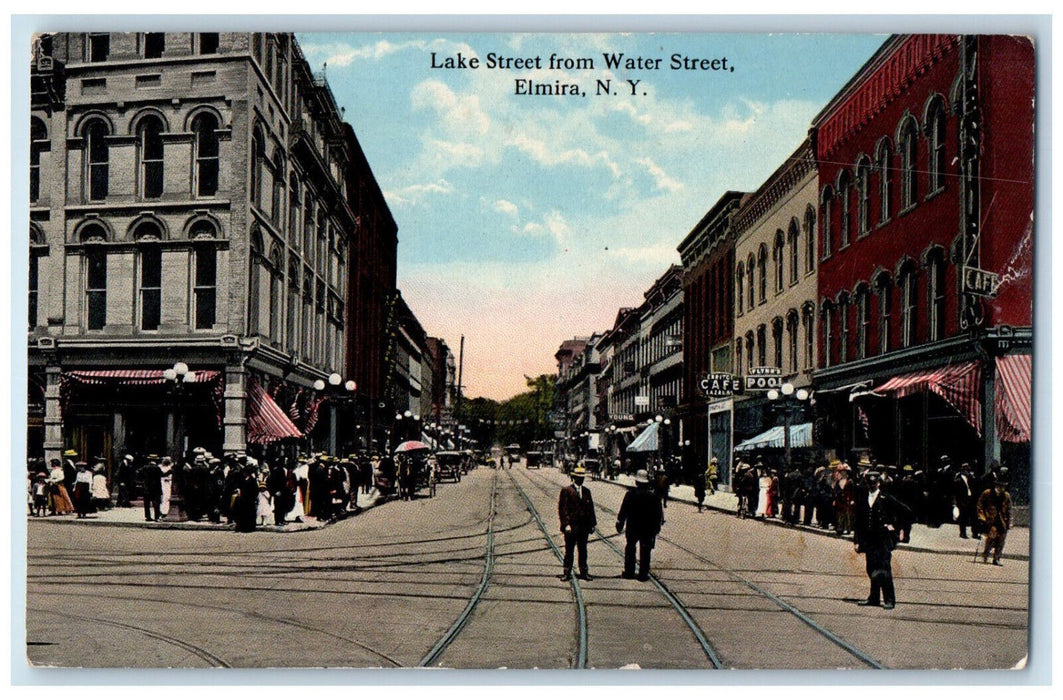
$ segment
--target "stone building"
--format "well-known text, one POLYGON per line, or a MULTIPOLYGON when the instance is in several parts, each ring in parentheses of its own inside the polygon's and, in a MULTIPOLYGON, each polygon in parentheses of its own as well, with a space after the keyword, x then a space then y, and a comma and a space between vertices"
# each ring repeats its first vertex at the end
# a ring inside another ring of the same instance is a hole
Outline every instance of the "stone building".
POLYGON ((346 332, 350 255, 360 220, 348 195, 348 170, 356 158, 329 86, 312 73, 291 34, 168 33, 63 33, 36 37, 31 70, 30 275, 29 304, 30 452, 50 458, 71 447, 90 457, 132 452, 180 453, 194 444, 225 453, 301 436, 314 430, 323 396, 311 389, 317 380, 347 379, 346 332))

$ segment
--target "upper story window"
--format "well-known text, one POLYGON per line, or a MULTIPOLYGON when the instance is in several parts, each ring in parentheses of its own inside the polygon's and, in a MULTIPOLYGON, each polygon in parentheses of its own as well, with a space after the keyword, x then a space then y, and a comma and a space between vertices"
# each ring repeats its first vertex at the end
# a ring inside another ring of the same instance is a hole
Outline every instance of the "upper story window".
POLYGON ((752 368, 754 365, 754 354, 755 346, 754 335, 752 331, 748 331, 745 338, 746 346, 746 360, 747 370, 752 368))
POLYGON ((757 327, 757 357, 759 366, 766 366, 767 354, 766 356, 767 345, 766 326, 762 324, 757 327))
POLYGON ((798 280, 799 265, 800 233, 800 229, 796 219, 792 219, 788 231, 788 245, 790 269, 789 280, 790 284, 795 284, 798 280))
POLYGON ((165 33, 157 32, 159 33, 145 33, 143 36, 143 57, 147 59, 161 58, 165 49, 165 33))
POLYGON ((944 103, 940 96, 935 96, 931 101, 927 111, 926 121, 924 125, 928 144, 928 194, 932 194, 944 188, 946 167, 945 136, 946 117, 944 103))
POLYGON ((163 192, 164 172, 163 143, 162 139, 163 125, 160 119, 152 114, 141 119, 137 127, 138 188, 142 197, 146 199, 160 198, 163 192))
POLYGON ((252 136, 251 151, 251 160, 248 174, 249 178, 250 196, 252 204, 261 209, 262 183, 265 158, 265 141, 264 136, 260 128, 255 128, 252 136))
POLYGON ((748 258, 747 263, 748 285, 748 307, 751 311, 755 304, 755 259, 753 254, 751 253, 748 258))
POLYGON ((313 265, 315 210, 315 205, 310 192, 308 190, 305 197, 305 209, 303 225, 302 254, 305 261, 313 265))
POLYGON ((826 299, 822 305, 821 314, 822 318, 823 348, 823 367, 829 367, 832 365, 833 354, 833 331, 834 309, 833 303, 826 299))
POLYGON ((31 134, 29 194, 31 202, 37 202, 40 198, 40 161, 42 152, 47 150, 49 144, 45 125, 41 119, 35 117, 31 119, 31 134))
POLYGON ((832 253, 832 223, 834 196, 834 192, 830 185, 826 185, 821 195, 821 227, 822 258, 827 259, 832 253))
POLYGON ((194 327, 198 329, 211 329, 216 322, 217 310, 217 251, 215 243, 216 231, 210 223, 205 221, 196 223, 190 232, 190 236, 193 240, 193 281, 194 327))
POLYGON ((735 340, 735 373, 739 375, 743 374, 743 339, 740 337, 735 340))
POLYGON ((31 227, 30 234, 30 245, 28 275, 28 328, 31 332, 39 325, 38 312, 38 300, 40 283, 39 270, 40 258, 47 254, 47 247, 44 243, 43 235, 37 230, 31 227))
POLYGON ((288 238, 293 248, 298 248, 300 201, 300 190, 298 180, 294 172, 290 172, 289 179, 288 238))
POLYGON ((883 273, 873 280, 878 298, 878 315, 879 319, 878 328, 878 351, 883 354, 888 353, 890 349, 890 322, 892 287, 888 274, 883 273))
POLYGON ((798 316, 796 311, 791 309, 787 314, 786 323, 787 335, 788 357, 788 373, 792 374, 798 372, 798 316))
POLYGON ((945 334, 945 262, 943 253, 939 252, 930 256, 927 262, 927 295, 928 307, 927 311, 928 333, 928 341, 935 341, 944 338, 945 334))
POLYGON ((868 234, 870 229, 871 185, 871 167, 870 160, 864 155, 857 163, 856 193, 857 197, 857 215, 858 235, 862 236, 868 234))
POLYGON ((110 35, 107 33, 90 33, 87 38, 87 55, 86 57, 89 62, 102 62, 106 61, 109 55, 110 41, 110 35))
POLYGON ((781 371, 783 368, 783 321, 781 317, 776 317, 772 322, 773 346, 773 366, 781 371))
POLYGON ((810 369, 813 367, 814 361, 815 334, 814 329, 814 305, 808 302, 802 309, 802 324, 803 328, 805 345, 804 360, 804 369, 810 369))
POLYGON ((766 303, 767 299, 767 258, 768 256, 766 244, 762 243, 759 248, 758 254, 757 267, 759 282, 759 296, 761 304, 766 303))
POLYGON ((107 122, 101 118, 94 118, 83 127, 83 133, 85 140, 85 172, 84 176, 85 194, 86 199, 90 201, 99 201, 105 199, 108 193, 109 169, 109 147, 107 139, 110 135, 110 128, 107 122))
POLYGON ((838 356, 840 364, 849 361, 849 321, 850 299, 848 294, 843 292, 838 299, 839 346, 838 356))
POLYGON ((899 138, 899 146, 901 162, 901 203, 902 209, 908 209, 916 204, 917 194, 917 164, 918 130, 914 118, 909 117, 902 125, 899 138))
POLYGON ((776 294, 781 293, 784 286, 784 263, 785 259, 784 246, 784 237, 781 230, 777 230, 775 236, 773 248, 774 277, 775 281, 775 290, 776 294))
POLYGON ((852 190, 850 178, 848 171, 843 170, 839 175, 838 182, 838 198, 839 206, 838 210, 839 226, 839 249, 844 248, 850 244, 851 238, 851 196, 852 190))
POLYGON ((914 264, 909 263, 903 267, 898 279, 901 295, 901 347, 909 347, 915 344, 916 340, 918 292, 917 287, 917 276, 914 264))
POLYGON ((203 55, 214 54, 218 53, 219 47, 219 33, 198 33, 198 53, 203 55))
POLYGON ((97 245, 85 247, 86 301, 86 326, 88 330, 100 330, 104 328, 106 321, 107 269, 107 253, 104 247, 97 245))
POLYGON ((161 310, 161 249, 156 241, 144 245, 139 249, 140 269, 140 329, 153 331, 158 329, 160 324, 161 310))
POLYGON ((816 228, 816 212, 810 204, 806 209, 804 220, 805 248, 806 265, 805 267, 806 273, 810 274, 815 270, 816 260, 815 232, 816 228))
POLYGON ((876 151, 876 169, 879 179, 879 189, 880 213, 879 223, 886 223, 891 217, 892 177, 892 150, 889 140, 885 138, 879 142, 876 151))
POLYGON ((736 285, 735 283, 736 290, 735 305, 736 315, 742 315, 744 308, 745 267, 743 263, 739 262, 735 275, 736 285))
POLYGON ((192 128, 194 135, 193 147, 194 151, 193 156, 194 167, 193 180, 193 190, 198 197, 212 197, 217 193, 219 184, 219 141, 217 133, 218 125, 216 117, 207 111, 198 115, 193 119, 192 128))
POLYGON ((868 286, 864 284, 856 291, 857 327, 856 359, 863 359, 869 356, 870 331, 871 325, 870 293, 868 286))
POLYGON ((282 221, 282 205, 284 198, 284 193, 286 188, 285 179, 286 165, 284 157, 280 150, 279 146, 275 146, 274 151, 272 174, 272 187, 270 212, 272 221, 279 226, 282 221))

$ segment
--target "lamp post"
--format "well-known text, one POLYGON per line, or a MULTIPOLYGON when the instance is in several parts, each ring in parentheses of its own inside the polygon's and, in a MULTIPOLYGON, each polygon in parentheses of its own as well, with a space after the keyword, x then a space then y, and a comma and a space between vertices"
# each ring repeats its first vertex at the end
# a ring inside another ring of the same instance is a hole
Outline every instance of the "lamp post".
POLYGON ((187 449, 183 414, 185 394, 185 384, 194 381, 194 373, 190 372, 188 365, 182 361, 177 361, 173 367, 164 370, 163 377, 170 389, 173 401, 172 428, 167 452, 173 453, 174 463, 171 473, 171 490, 168 510, 164 519, 171 522, 187 520, 187 515, 183 506, 183 498, 181 494, 182 467, 187 449))
MULTIPOLYGON (((339 403, 347 401, 353 394, 358 385, 352 380, 343 381, 342 375, 334 372, 328 376, 328 385, 329 392, 328 396, 330 412, 329 449, 329 454, 335 456, 338 450, 338 419, 339 403)), ((326 380, 316 379, 312 387, 320 393, 326 390, 326 380)))
POLYGON ((786 382, 778 390, 772 389, 767 392, 767 396, 777 410, 782 412, 784 420, 784 440, 785 462, 788 470, 792 466, 790 430, 793 415, 799 412, 804 401, 809 400, 809 392, 803 388, 796 390, 792 383, 786 382))

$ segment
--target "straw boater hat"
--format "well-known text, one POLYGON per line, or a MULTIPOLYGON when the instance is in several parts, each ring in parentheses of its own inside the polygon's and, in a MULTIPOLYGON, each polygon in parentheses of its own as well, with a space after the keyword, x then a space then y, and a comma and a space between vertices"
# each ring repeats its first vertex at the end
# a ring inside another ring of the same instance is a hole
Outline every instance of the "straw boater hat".
POLYGON ((571 475, 573 477, 585 477, 588 473, 586 469, 582 466, 578 466, 572 470, 571 475))
POLYGON ((649 483, 649 477, 647 472, 645 469, 641 469, 636 472, 635 477, 635 483, 649 483))
POLYGON ((74 457, 78 456, 78 454, 76 450, 72 449, 68 449, 63 452, 63 456, 66 457, 74 457))

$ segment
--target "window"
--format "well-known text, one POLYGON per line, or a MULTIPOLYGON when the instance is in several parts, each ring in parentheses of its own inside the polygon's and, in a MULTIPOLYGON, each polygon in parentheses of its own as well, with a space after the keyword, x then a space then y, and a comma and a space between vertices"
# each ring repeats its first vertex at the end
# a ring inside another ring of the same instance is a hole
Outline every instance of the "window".
POLYGON ((891 169, 892 151, 888 140, 884 140, 879 143, 876 154, 876 169, 879 176, 880 224, 888 222, 891 214, 891 169))
POLYGON ((293 353, 300 348, 299 310, 301 305, 300 298, 299 267, 299 261, 294 253, 290 253, 288 264, 287 330, 288 344, 289 349, 293 353))
POLYGON ((902 272, 898 278, 898 283, 901 289, 901 339, 902 347, 910 347, 916 342, 917 307, 917 279, 913 264, 909 265, 902 272))
POLYGON ((768 256, 766 244, 762 243, 759 249, 757 265, 759 281, 759 292, 760 304, 766 303, 767 299, 767 258, 768 256))
POLYGON ((838 213, 839 221, 839 249, 845 248, 850 244, 851 238, 851 194, 852 188, 848 171, 842 171, 839 176, 838 185, 838 193, 839 209, 838 213))
POLYGON ((766 353, 767 345, 766 326, 762 323, 757 329, 757 352, 758 366, 766 366, 766 353))
POLYGON ((161 135, 163 130, 162 122, 157 117, 149 116, 142 119, 136 128, 138 137, 137 144, 139 190, 143 198, 152 199, 161 197, 163 190, 163 144, 161 135))
POLYGON ((833 318, 834 312, 833 305, 828 301, 824 301, 822 308, 823 354, 823 367, 831 367, 833 355, 833 318))
POLYGON ((773 366, 781 371, 783 368, 783 319, 777 316, 772 322, 773 344, 773 366))
POLYGON ((848 361, 849 323, 850 300, 847 293, 843 293, 838 302, 839 336, 839 351, 838 353, 839 363, 844 363, 848 361))
POLYGON ((747 261, 748 285, 748 307, 751 311, 755 304, 755 289, 754 285, 755 273, 755 259, 752 253, 750 254, 747 261))
POLYGON ((799 254, 799 246, 800 230, 796 219, 792 219, 789 227, 788 236, 790 272, 789 279, 790 284, 796 284, 798 280, 799 254))
POLYGON ((302 345, 309 356, 314 358, 315 347, 312 329, 313 313, 313 294, 311 277, 312 273, 309 267, 303 266, 303 273, 302 291, 303 305, 302 328, 302 345))
POLYGON ((858 161, 856 186, 857 194, 857 210, 858 236, 867 235, 870 231, 870 219, 871 167, 869 159, 865 156, 858 161))
POLYGON ((735 305, 736 315, 742 315, 744 307, 745 268, 743 263, 739 263, 736 272, 736 301, 735 305))
POLYGON ((294 172, 289 175, 289 204, 288 239, 293 248, 298 248, 300 199, 299 184, 294 172))
POLYGON ((218 123, 215 115, 208 113, 201 113, 195 117, 192 123, 192 129, 194 133, 193 156, 195 164, 193 190, 198 197, 212 197, 217 193, 219 180, 219 142, 217 133, 218 123))
POLYGON ((787 335, 788 357, 788 373, 793 374, 798 371, 798 318, 796 310, 791 310, 787 316, 786 323, 787 335))
POLYGON ((262 171, 264 166, 265 156, 265 147, 264 138, 260 129, 256 128, 252 136, 251 155, 251 159, 249 171, 249 179, 250 195, 251 201, 256 207, 261 208, 262 171))
POLYGON ((802 321, 804 336, 805 351, 804 364, 805 369, 811 369, 814 365, 814 348, 815 344, 814 319, 814 306, 810 303, 804 306, 802 310, 802 321))
POLYGON ((103 330, 106 320, 107 257, 105 249, 98 246, 93 246, 86 249, 85 257, 86 261, 86 290, 87 330, 103 330))
POLYGON ((821 228, 822 250, 822 258, 827 259, 832 253, 832 214, 834 194, 829 185, 824 190, 821 197, 821 228))
POLYGON ((889 352, 890 348, 890 320, 892 287, 889 279, 887 275, 882 274, 877 278, 876 285, 879 303, 878 305, 879 321, 879 341, 878 346, 879 352, 884 354, 889 352))
POLYGON ((85 126, 84 133, 86 144, 86 169, 85 178, 87 199, 91 201, 99 201, 105 199, 108 193, 109 165, 109 149, 107 141, 110 131, 109 127, 103 119, 94 119, 85 126))
POLYGON ((815 270, 816 258, 815 232, 816 222, 816 216, 815 211, 812 206, 808 206, 805 213, 804 222, 806 266, 806 274, 810 274, 815 270))
POLYGON ((945 136, 945 110, 940 96, 935 96, 927 112, 927 120, 925 124, 929 152, 928 165, 928 194, 933 194, 944 188, 945 184, 944 178, 946 169, 945 136))
POLYGON ((918 144, 917 131, 914 118, 909 117, 902 127, 899 143, 901 160, 901 177, 902 209, 907 209, 916 205, 917 191, 917 148, 918 144))
POLYGON ((754 365, 754 336, 752 331, 747 332, 745 339, 746 341, 746 361, 747 371, 751 369, 754 365))
POLYGON ((283 302, 283 264, 276 250, 270 259, 268 271, 270 279, 269 296, 269 336, 272 340, 281 341, 282 327, 281 306, 283 302))
POLYGON ((865 284, 858 289, 856 296, 857 318, 857 335, 856 358, 863 359, 869 356, 870 328, 871 324, 870 309, 870 294, 869 289, 865 284))
POLYGON ((109 34, 105 33, 88 34, 88 62, 102 62, 107 60, 109 53, 109 34))
POLYGON ((927 265, 928 303, 928 341, 934 341, 942 339, 945 334, 945 282, 944 277, 945 265, 942 253, 930 258, 927 265))
POLYGON ((773 250, 773 255, 775 286, 776 295, 782 292, 784 284, 784 262, 785 258, 784 247, 784 237, 781 230, 777 230, 775 236, 773 250))
POLYGON ((195 267, 194 280, 195 329, 211 329, 216 321, 217 269, 217 252, 213 243, 199 243, 194 250, 194 263, 195 267))
POLYGON ((143 37, 143 56, 147 59, 161 58, 165 48, 165 33, 145 33, 143 37))
POLYGON ((198 33, 199 43, 199 54, 217 54, 219 47, 219 33, 198 33))
POLYGON ((261 232, 256 229, 251 232, 251 244, 250 269, 248 291, 249 302, 248 319, 248 335, 261 335, 260 325, 262 282, 261 278, 263 259, 263 244, 261 232))
POLYGON ((286 165, 283 156, 280 152, 279 146, 275 146, 273 156, 272 181, 271 204, 270 211, 271 219, 275 224, 279 226, 282 220, 282 208, 283 196, 286 189, 285 180, 286 165))
POLYGON ((30 230, 30 246, 28 274, 28 328, 31 332, 39 325, 38 312, 38 300, 40 283, 39 274, 40 258, 47 253, 47 248, 43 245, 43 239, 35 230, 30 230))
POLYGON ((311 194, 308 190, 305 198, 306 208, 303 223, 303 230, 302 253, 304 261, 313 264, 314 227, 315 217, 315 204, 311 198, 311 194))
POLYGON ((40 197, 40 163, 41 153, 48 148, 47 132, 43 122, 37 118, 31 118, 31 127, 30 172, 29 186, 30 202, 37 202, 40 197))
POLYGON ((735 373, 739 375, 743 374, 743 338, 737 338, 735 342, 735 373))
POLYGON ((140 265, 140 326, 141 330, 155 331, 160 326, 161 305, 161 248, 155 243, 143 246, 139 251, 140 265))

